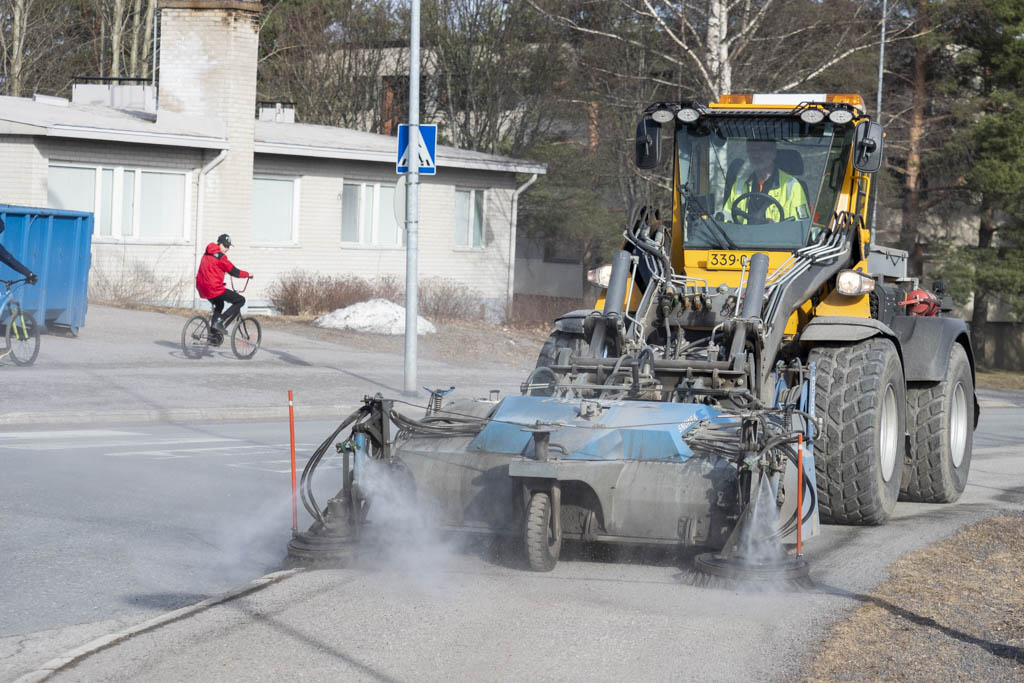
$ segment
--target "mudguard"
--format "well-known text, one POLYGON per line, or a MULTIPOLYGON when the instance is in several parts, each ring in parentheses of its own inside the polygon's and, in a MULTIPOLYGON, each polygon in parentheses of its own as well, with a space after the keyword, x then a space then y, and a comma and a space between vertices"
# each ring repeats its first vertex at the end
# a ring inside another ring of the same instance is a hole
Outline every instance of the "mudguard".
POLYGON ((582 309, 566 313, 558 317, 554 322, 554 328, 558 331, 582 335, 584 334, 584 321, 587 316, 594 312, 594 309, 582 309))
POLYGON ((884 336, 892 339, 900 348, 900 340, 896 333, 888 326, 875 319, 849 316, 823 316, 812 319, 804 329, 800 337, 800 342, 825 341, 859 341, 877 336, 884 336))
POLYGON ((956 318, 909 316, 899 316, 893 319, 892 329, 896 332, 903 350, 905 376, 907 381, 940 381, 946 376, 952 344, 959 343, 963 345, 968 357, 973 379, 975 375, 975 362, 967 324, 964 320, 956 318))

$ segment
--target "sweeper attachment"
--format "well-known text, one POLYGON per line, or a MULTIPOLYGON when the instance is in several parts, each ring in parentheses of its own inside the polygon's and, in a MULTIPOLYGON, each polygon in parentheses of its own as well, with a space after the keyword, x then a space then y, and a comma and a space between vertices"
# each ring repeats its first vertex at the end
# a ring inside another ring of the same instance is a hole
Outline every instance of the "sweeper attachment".
POLYGON ((563 540, 705 547, 719 552, 697 558, 715 572, 772 580, 806 575, 806 564, 792 557, 790 545, 818 531, 814 468, 814 367, 795 361, 762 371, 765 324, 760 315, 766 298, 767 256, 754 254, 743 289, 714 291, 673 274, 647 214, 636 214, 631 234, 647 260, 622 252, 616 260, 607 304, 587 321, 590 341, 581 348, 560 347, 552 365, 540 365, 523 384, 523 395, 497 399, 431 401, 422 417, 412 418, 398 409, 399 401, 369 396, 314 453, 302 475, 303 502, 315 521, 309 532, 294 536, 288 548, 293 561, 349 559, 377 518, 394 519, 387 507, 414 507, 416 517, 441 529, 519 537, 530 569, 547 572, 556 566, 563 540), (312 495, 312 475, 332 447, 341 455, 342 489, 322 510, 312 495), (624 314, 625 282, 642 273, 651 286, 634 314, 624 314), (721 321, 700 337, 687 334, 678 318, 695 308, 721 321), (654 340, 649 325, 654 321, 662 337, 654 340))

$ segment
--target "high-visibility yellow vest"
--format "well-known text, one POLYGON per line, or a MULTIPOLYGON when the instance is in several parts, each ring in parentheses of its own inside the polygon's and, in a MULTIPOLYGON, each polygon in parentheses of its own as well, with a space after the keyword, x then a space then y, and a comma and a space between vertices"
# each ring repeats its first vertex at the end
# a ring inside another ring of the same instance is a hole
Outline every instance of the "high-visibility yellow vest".
MULTIPOLYGON (((745 181, 735 182, 725 206, 725 210, 731 212, 736 199, 747 192, 758 192, 769 195, 781 204, 785 215, 779 216, 778 206, 771 204, 765 209, 766 221, 773 222, 788 219, 805 219, 810 217, 809 204, 803 187, 797 178, 778 168, 764 184, 765 189, 759 188, 752 175, 745 181)), ((749 214, 751 212, 748 206, 753 198, 744 199, 740 209, 749 214)), ((735 216, 732 222, 746 222, 735 216)))

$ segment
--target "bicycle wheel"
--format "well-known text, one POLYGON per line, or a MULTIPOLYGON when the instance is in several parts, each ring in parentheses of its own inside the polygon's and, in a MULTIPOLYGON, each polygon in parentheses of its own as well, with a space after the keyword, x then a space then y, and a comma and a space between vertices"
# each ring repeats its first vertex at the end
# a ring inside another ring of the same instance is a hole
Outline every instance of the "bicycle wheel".
POLYGON ((189 319, 183 328, 182 333, 181 346, 185 357, 192 359, 197 359, 202 357, 205 353, 209 345, 209 324, 206 318, 200 315, 196 315, 189 319))
POLYGON ((6 341, 12 360, 18 365, 25 366, 30 365, 35 361, 39 351, 40 341, 40 332, 35 320, 31 313, 20 311, 9 319, 6 328, 6 341))
POLYGON ((259 348, 261 341, 261 326, 255 318, 241 318, 233 328, 231 336, 231 347, 237 358, 244 360, 251 359, 259 348))

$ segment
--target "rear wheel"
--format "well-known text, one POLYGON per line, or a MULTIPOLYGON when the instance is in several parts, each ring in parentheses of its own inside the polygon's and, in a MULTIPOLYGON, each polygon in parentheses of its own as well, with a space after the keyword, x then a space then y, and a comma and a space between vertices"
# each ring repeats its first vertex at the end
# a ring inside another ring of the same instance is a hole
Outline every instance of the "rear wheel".
POLYGON ((974 387, 969 360, 963 347, 955 343, 951 351, 946 375, 941 382, 916 384, 908 389, 908 465, 901 490, 902 496, 907 500, 929 503, 951 503, 957 500, 965 488, 970 466, 973 441, 974 387))
POLYGON ((40 331, 34 318, 29 312, 20 311, 15 315, 11 316, 7 324, 5 334, 7 347, 10 352, 11 359, 18 365, 25 366, 30 365, 37 359, 40 343, 40 331))
POLYGON ((247 360, 254 356, 261 343, 261 326, 255 318, 241 318, 234 327, 231 334, 231 345, 233 353, 240 359, 247 360))
POLYGON ((891 340, 878 337, 852 344, 828 344, 812 349, 809 360, 816 363, 816 412, 824 421, 822 433, 815 439, 815 457, 819 494, 819 510, 823 521, 842 524, 878 525, 884 523, 893 511, 899 494, 903 473, 906 414, 906 390, 901 361, 891 340))
POLYGON ((183 328, 181 343, 183 353, 187 358, 198 359, 204 355, 210 343, 210 336, 211 332, 208 321, 204 316, 196 315, 189 319, 183 328))
POLYGON ((561 536, 556 534, 550 495, 544 492, 534 492, 531 497, 526 512, 525 543, 530 568, 534 571, 545 572, 552 571, 557 563, 561 547, 561 536))

